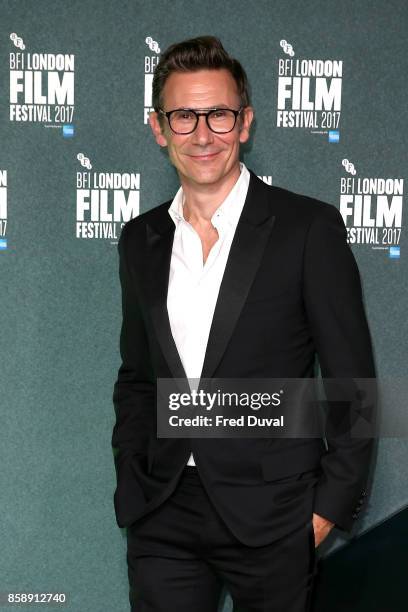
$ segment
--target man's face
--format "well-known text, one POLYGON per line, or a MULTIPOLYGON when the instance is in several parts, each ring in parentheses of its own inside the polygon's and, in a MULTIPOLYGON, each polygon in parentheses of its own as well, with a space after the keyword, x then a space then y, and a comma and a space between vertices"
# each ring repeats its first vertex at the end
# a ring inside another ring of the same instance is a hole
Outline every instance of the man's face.
MULTIPOLYGON (((253 117, 252 107, 247 107, 241 114, 242 120, 238 117, 234 128, 230 133, 216 134, 208 128, 204 116, 200 116, 196 131, 187 135, 175 134, 170 128, 167 119, 163 116, 163 130, 159 124, 157 113, 150 113, 150 123, 158 145, 168 147, 169 157, 183 179, 198 184, 216 184, 239 169, 239 146, 248 140, 250 127, 253 117)), ((201 70, 185 73, 174 72, 168 77, 163 90, 163 110, 168 111, 179 108, 206 109, 217 107, 227 107, 237 111, 241 105, 234 78, 226 68, 216 70, 201 70)))

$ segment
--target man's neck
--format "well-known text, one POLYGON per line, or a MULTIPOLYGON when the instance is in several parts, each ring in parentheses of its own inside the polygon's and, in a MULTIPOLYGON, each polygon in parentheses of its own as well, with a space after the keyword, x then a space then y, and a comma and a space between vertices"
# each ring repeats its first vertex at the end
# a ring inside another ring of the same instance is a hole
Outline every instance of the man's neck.
POLYGON ((183 210, 184 218, 193 225, 199 225, 209 223, 214 213, 226 198, 239 178, 240 174, 240 166, 239 162, 222 181, 216 183, 206 184, 198 184, 185 179, 183 176, 179 176, 184 195, 184 205, 183 210))

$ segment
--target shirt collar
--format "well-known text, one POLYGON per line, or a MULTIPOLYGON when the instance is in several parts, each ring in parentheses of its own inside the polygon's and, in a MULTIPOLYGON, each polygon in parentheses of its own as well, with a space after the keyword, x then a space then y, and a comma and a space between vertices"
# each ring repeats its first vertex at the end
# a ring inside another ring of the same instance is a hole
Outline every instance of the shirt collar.
MULTIPOLYGON (((231 226, 236 226, 246 198, 250 176, 248 169, 243 162, 240 162, 240 176, 225 199, 216 210, 211 218, 211 222, 216 226, 219 222, 224 223, 225 220, 231 226)), ((168 210, 168 211, 176 226, 182 221, 185 221, 183 213, 184 199, 184 194, 181 185, 168 210)))

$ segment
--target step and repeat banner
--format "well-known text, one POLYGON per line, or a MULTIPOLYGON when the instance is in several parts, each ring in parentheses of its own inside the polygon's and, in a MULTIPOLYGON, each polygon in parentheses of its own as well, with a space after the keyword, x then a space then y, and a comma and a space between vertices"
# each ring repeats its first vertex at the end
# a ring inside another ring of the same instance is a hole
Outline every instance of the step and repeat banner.
MULTIPOLYGON (((155 142, 147 119, 152 108, 152 77, 162 52, 172 43, 204 34, 218 35, 227 51, 242 62, 250 80, 255 117, 251 140, 242 150, 242 161, 266 182, 331 203, 340 210, 360 271, 380 382, 382 419, 405 417, 407 267, 405 262, 407 165, 405 140, 408 6, 403 0, 389 2, 316 0, 311 2, 215 0, 211 4, 194 1, 0 0, 0 241, 1 452, 0 594, 29 592, 61 594, 47 606, 74 611, 128 610, 125 532, 116 526, 113 504, 115 474, 110 441, 114 419, 112 392, 118 369, 121 314, 117 245, 123 223, 171 198, 179 188, 178 177, 165 152, 155 142)), ((379 439, 373 464, 371 495, 351 538, 337 533, 318 553, 323 557, 334 554, 408 505, 408 445, 403 426, 393 428, 379 439)), ((227 593, 222 603, 223 612, 233 609, 227 593)), ((2 601, 3 610, 14 610, 16 605, 2 601)))

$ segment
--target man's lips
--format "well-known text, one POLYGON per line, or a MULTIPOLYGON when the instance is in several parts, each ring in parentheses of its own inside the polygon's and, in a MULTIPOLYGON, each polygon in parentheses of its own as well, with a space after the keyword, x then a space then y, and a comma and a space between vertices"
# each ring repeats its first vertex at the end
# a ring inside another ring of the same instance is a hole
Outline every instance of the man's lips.
POLYGON ((219 152, 214 152, 216 153, 212 153, 197 155, 190 155, 191 158, 195 160, 209 160, 214 158, 219 152))

